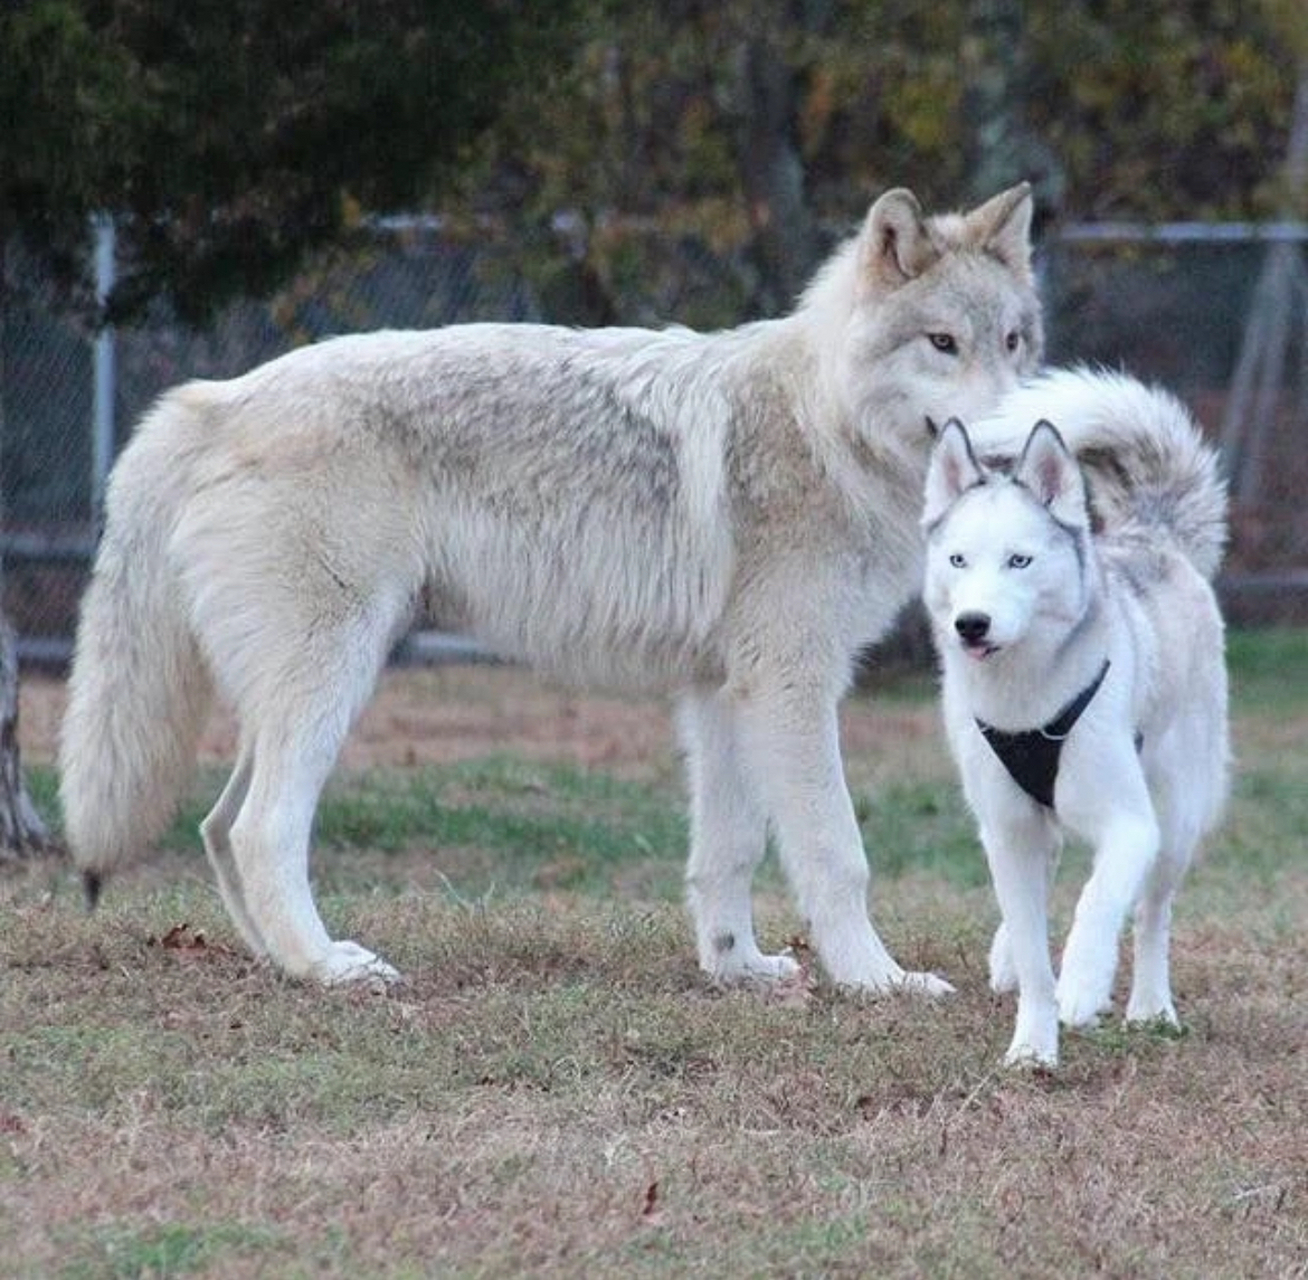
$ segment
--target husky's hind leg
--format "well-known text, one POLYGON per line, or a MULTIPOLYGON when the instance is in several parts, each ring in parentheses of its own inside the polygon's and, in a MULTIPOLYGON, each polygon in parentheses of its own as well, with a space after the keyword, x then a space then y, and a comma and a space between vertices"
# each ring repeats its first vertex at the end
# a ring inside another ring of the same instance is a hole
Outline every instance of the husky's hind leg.
POLYGON ((1171 992, 1169 950, 1173 899, 1190 861, 1189 852, 1179 855, 1164 847, 1135 908, 1133 936, 1133 970, 1131 990, 1126 1011, 1127 1022, 1146 1022, 1162 1019, 1174 1026, 1179 1026, 1171 992))
MULTIPOLYGON (((988 970, 991 989, 999 995, 1017 991, 1019 984, 1018 973, 1013 953, 1012 939, 1007 922, 1002 919, 994 934, 988 957, 988 970)), ((1046 880, 1047 887, 1052 884, 1061 850, 1061 839, 1056 832, 1050 831, 1048 838, 1052 846, 1047 863, 1046 880)))
POLYGON ((797 962, 785 955, 765 955, 756 944, 751 898, 752 876, 766 849, 766 815, 743 769, 730 706, 722 692, 697 691, 684 695, 678 708, 678 726, 686 753, 691 805, 691 845, 686 879, 689 905, 695 925, 700 966, 718 982, 784 978, 797 971, 797 962))

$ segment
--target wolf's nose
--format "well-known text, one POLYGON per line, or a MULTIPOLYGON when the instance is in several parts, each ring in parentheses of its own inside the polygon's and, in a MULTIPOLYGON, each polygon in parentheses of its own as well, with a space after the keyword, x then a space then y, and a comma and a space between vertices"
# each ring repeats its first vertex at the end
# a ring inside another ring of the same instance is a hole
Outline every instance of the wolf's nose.
POLYGON ((974 644, 984 640, 988 632, 991 622, 989 615, 982 612, 966 612, 959 615, 954 622, 955 630, 963 641, 974 644))

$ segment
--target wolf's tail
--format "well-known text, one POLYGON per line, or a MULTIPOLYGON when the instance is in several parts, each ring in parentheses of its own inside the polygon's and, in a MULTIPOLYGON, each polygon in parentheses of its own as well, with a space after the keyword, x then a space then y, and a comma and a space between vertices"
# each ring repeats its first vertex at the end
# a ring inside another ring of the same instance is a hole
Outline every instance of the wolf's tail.
POLYGON ((166 397, 145 421, 115 467, 108 492, 106 527, 82 607, 60 747, 60 789, 66 839, 93 906, 104 877, 142 857, 172 815, 193 767, 195 747, 211 694, 210 677, 188 624, 186 610, 167 553, 188 473, 187 440, 196 438, 197 416, 187 404, 198 389, 186 389, 166 397))
POLYGON ((1216 451, 1208 444, 1188 410, 1173 395, 1120 374, 1079 368, 1042 373, 1006 398, 997 415, 978 424, 972 436, 986 456, 1016 454, 1036 420, 1052 421, 1087 471, 1095 517, 1108 531, 1170 537, 1200 572, 1210 580, 1218 571, 1227 541, 1226 483, 1220 475, 1216 451))

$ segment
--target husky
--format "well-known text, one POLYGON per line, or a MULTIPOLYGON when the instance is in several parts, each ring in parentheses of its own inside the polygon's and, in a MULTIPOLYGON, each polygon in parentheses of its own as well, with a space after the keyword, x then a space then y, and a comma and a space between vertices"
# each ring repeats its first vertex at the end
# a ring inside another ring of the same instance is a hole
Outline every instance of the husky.
POLYGON ((1079 370, 1048 371, 1006 398, 996 413, 969 430, 956 420, 945 425, 929 464, 923 520, 927 543, 924 598, 942 668, 943 714, 947 737, 984 845, 1002 918, 988 958, 993 989, 1018 992, 1016 1026, 1006 1063, 1057 1066, 1059 1021, 1073 1027, 1090 1024, 1110 1006, 1121 928, 1134 910, 1134 963, 1126 1020, 1178 1024, 1168 974, 1172 899, 1201 839, 1215 827, 1225 802, 1228 768, 1227 688, 1222 621, 1211 585, 1225 543, 1225 494, 1213 453, 1178 400, 1124 376, 1079 370), (1085 839, 1093 848, 1093 871, 1079 899, 1056 983, 1049 953, 1047 900, 1064 831, 1085 839))
POLYGON ((821 964, 834 983, 870 991, 948 988, 934 975, 905 972, 882 943, 868 915, 869 870, 839 756, 837 709, 861 647, 883 634, 921 584, 921 543, 917 520, 933 422, 988 410, 1040 361, 1043 323, 1031 267, 1031 194, 1024 183, 965 213, 927 216, 910 190, 888 190, 818 274, 791 315, 716 333, 487 324, 337 337, 290 353, 229 382, 192 382, 167 393, 142 422, 111 474, 104 534, 83 603, 60 752, 66 838, 93 902, 104 877, 145 854, 190 774, 197 732, 214 693, 233 709, 239 726, 236 765, 200 833, 223 900, 245 944, 290 975, 327 984, 397 977, 391 964, 356 942, 330 938, 311 895, 309 833, 322 786, 396 639, 417 619, 474 637, 488 649, 575 685, 663 692, 674 698, 688 766, 691 821, 687 884, 701 967, 717 982, 785 978, 797 969, 791 956, 763 954, 755 938, 750 885, 771 831, 821 964))

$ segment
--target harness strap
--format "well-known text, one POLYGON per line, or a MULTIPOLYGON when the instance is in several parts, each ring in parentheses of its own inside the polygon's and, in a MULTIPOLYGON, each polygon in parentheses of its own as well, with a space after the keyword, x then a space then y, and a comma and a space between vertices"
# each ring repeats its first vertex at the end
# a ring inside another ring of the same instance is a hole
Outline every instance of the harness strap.
POLYGON ((1017 732, 1003 731, 976 719, 978 728, 1014 780, 1028 794, 1043 806, 1053 809, 1055 786, 1063 743, 1099 689, 1111 665, 1106 658, 1101 668, 1091 683, 1066 704, 1052 720, 1041 728, 1017 732))

